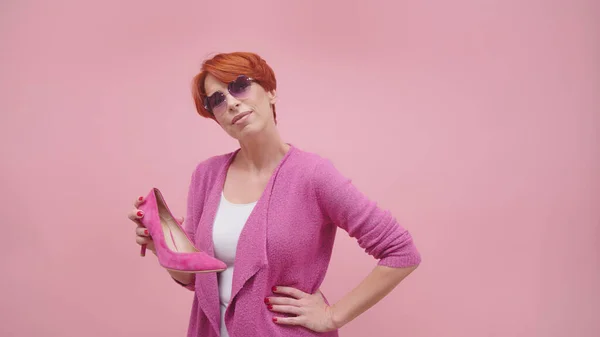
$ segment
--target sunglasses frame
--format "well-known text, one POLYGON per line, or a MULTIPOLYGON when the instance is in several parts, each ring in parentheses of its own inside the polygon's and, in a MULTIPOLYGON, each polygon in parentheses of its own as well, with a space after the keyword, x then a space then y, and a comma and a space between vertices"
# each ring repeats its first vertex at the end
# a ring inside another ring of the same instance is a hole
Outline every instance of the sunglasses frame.
MULTIPOLYGON (((234 80, 229 82, 227 85, 227 89, 228 93, 237 99, 236 94, 232 93, 231 89, 231 85, 237 81, 242 77, 246 78, 246 80, 250 82, 250 86, 252 82, 256 82, 253 78, 242 74, 237 76, 234 80)), ((220 92, 223 96, 227 96, 225 94, 220 91, 217 91, 210 96, 208 96, 204 95, 203 104, 204 108, 210 113, 214 116, 214 114, 213 109, 208 108, 208 102, 210 98, 211 97, 220 92)))

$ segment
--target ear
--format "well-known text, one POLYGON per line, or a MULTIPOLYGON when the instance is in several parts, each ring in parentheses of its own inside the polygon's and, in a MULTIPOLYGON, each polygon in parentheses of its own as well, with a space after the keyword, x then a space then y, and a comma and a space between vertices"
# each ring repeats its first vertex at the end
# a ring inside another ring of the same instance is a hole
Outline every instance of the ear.
POLYGON ((268 95, 270 104, 274 105, 277 101, 277 94, 276 90, 273 90, 267 93, 268 95))

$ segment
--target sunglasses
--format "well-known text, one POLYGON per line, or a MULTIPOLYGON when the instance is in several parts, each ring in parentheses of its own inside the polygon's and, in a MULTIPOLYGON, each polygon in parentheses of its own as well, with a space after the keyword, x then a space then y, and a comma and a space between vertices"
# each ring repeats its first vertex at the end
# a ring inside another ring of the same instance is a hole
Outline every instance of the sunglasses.
MULTIPOLYGON (((230 94, 237 99, 243 99, 247 98, 250 91, 249 89, 254 79, 251 78, 244 75, 239 75, 236 79, 228 83, 227 89, 230 94)), ((224 112, 227 107, 225 94, 219 91, 218 91, 209 96, 204 99, 204 106, 206 110, 214 115, 215 113, 219 114, 224 112)))

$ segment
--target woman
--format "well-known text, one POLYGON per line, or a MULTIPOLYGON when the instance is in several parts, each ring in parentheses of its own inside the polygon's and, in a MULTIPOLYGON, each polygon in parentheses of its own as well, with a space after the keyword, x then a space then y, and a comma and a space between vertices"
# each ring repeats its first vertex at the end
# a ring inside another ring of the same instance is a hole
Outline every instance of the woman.
MULTIPOLYGON (((390 213, 379 208, 360 192, 325 159, 283 142, 276 126, 276 81, 273 71, 262 58, 255 54, 238 52, 217 55, 203 63, 202 70, 193 80, 193 96, 197 111, 201 116, 215 120, 229 135, 239 141, 240 148, 231 153, 212 157, 200 163, 192 175, 188 198, 186 230, 198 248, 226 263, 227 270, 217 273, 190 274, 168 271, 176 282, 195 292, 188 332, 188 336, 338 336, 337 330, 378 302, 419 265, 421 258, 409 233, 397 223, 390 213), (319 290, 329 264, 337 227, 346 230, 366 252, 380 261, 365 280, 337 303, 330 305, 319 290)), ((144 216, 137 208, 143 198, 139 197, 129 218, 138 223, 136 242, 154 251, 152 239, 138 222, 144 216)))

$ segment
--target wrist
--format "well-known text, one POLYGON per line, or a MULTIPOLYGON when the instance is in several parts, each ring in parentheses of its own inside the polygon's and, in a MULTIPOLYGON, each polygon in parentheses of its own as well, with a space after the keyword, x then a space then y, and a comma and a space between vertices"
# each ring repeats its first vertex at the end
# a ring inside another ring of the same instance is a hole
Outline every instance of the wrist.
POLYGON ((332 324, 334 328, 335 329, 339 329, 344 326, 347 322, 346 322, 344 317, 339 308, 336 304, 334 304, 330 306, 331 318, 332 324))

